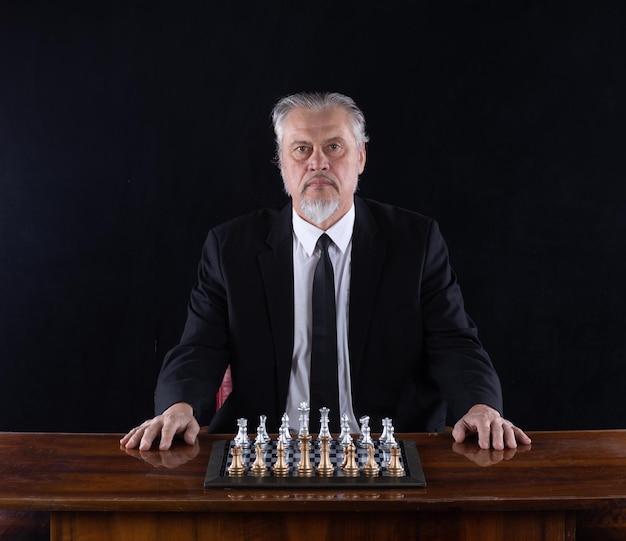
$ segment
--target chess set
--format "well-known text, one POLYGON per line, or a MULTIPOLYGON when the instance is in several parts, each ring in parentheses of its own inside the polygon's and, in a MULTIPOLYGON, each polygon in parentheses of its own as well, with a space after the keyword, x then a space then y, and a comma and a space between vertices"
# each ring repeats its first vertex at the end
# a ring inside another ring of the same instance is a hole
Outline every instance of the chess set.
POLYGON ((372 438, 368 415, 360 418, 361 427, 359 437, 354 440, 350 432, 347 416, 342 416, 340 436, 333 438, 328 428, 328 408, 320 408, 320 431, 316 437, 309 433, 308 404, 303 402, 300 406, 300 427, 297 435, 291 435, 287 415, 283 415, 278 437, 273 440, 267 434, 264 415, 260 415, 256 438, 252 441, 248 435, 247 419, 238 418, 238 433, 233 439, 214 441, 205 478, 204 488, 215 487, 301 487, 397 487, 402 486, 425 487, 426 483, 415 442, 395 439, 392 421, 388 418, 383 419, 383 426, 379 438, 372 438))

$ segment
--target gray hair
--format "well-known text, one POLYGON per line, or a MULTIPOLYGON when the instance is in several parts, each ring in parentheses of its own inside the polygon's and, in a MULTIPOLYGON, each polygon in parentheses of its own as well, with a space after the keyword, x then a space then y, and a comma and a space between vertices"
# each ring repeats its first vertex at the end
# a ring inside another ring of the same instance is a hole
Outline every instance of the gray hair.
POLYGON ((301 92, 284 97, 278 100, 272 110, 271 116, 275 135, 276 151, 276 163, 280 165, 280 157, 282 149, 282 142, 284 131, 284 122, 287 115, 295 108, 303 108, 315 111, 337 108, 343 108, 350 115, 353 133, 359 148, 369 140, 366 130, 366 124, 364 115, 353 99, 343 94, 332 92, 301 92))

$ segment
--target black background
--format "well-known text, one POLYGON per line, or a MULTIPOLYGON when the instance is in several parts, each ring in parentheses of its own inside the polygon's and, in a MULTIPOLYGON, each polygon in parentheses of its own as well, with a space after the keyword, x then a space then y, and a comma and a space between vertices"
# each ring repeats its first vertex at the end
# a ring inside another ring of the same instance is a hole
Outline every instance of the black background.
POLYGON ((626 427, 625 364, 626 189, 624 185, 626 8, 623 2, 372 1, 311 3, 182 1, 66 3, 0 0, 0 430, 123 431, 152 415, 152 392, 163 355, 179 337, 203 239, 212 225, 255 208, 284 201, 279 173, 271 161, 274 149, 269 112, 277 97, 298 90, 335 90, 352 95, 365 112, 371 141, 359 194, 417 210, 439 220, 473 320, 502 377, 506 415, 527 430, 626 427))

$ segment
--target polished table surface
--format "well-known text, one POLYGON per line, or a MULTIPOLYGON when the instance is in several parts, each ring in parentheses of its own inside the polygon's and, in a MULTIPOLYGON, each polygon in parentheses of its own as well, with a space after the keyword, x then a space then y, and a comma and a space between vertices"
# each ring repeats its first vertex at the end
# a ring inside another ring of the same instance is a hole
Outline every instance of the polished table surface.
POLYGON ((532 445, 501 451, 479 449, 475 441, 455 444, 450 434, 396 434, 396 439, 416 441, 427 485, 423 488, 357 488, 325 489, 204 488, 204 479, 213 441, 234 437, 202 433, 194 447, 177 441, 170 452, 126 450, 119 446, 120 434, 10 433, 0 433, 0 510, 63 512, 203 512, 227 513, 356 512, 414 512, 548 511, 573 512, 589 519, 591 513, 612 520, 614 526, 623 527, 623 512, 626 507, 626 430, 531 432, 532 445))

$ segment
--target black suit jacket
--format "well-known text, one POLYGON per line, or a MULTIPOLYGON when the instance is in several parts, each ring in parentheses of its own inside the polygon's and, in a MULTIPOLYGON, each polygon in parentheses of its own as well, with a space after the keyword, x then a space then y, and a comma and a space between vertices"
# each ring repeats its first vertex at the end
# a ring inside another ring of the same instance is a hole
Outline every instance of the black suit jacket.
MULTIPOLYGON (((441 431, 446 425, 446 412, 457 420, 475 403, 485 403, 502 412, 501 386, 493 365, 478 339, 476 328, 465 312, 461 291, 449 263, 447 248, 435 221, 414 212, 355 197, 355 220, 352 245, 349 320, 349 352, 355 417, 370 415, 370 427, 379 426, 383 417, 390 417, 397 432, 441 431)), ((293 349, 292 207, 288 205, 281 209, 266 209, 230 221, 211 230, 204 245, 196 283, 191 294, 186 324, 179 345, 166 355, 154 395, 157 414, 179 400, 192 404, 200 423, 216 434, 237 432, 236 418, 245 417, 254 428, 260 415, 266 415, 268 431, 277 432, 286 403, 293 349), (233 391, 219 411, 215 412, 215 395, 227 365, 231 364, 233 391)))

